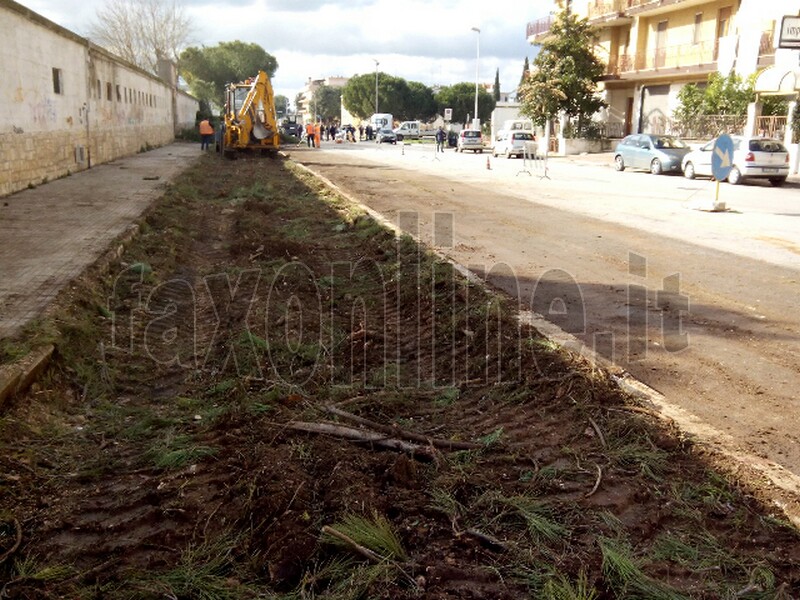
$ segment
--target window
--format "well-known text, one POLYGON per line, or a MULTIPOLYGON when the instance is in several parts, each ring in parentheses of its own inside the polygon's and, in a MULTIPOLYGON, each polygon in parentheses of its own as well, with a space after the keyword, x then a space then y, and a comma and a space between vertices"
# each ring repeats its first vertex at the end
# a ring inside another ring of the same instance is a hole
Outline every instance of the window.
POLYGON ((98 78, 98 80, 96 80, 96 95, 97 99, 102 99, 102 91, 101 82, 98 78))
POLYGON ((112 85, 109 81, 106 84, 106 99, 109 101, 113 100, 112 99, 112 85))
POLYGON ((697 44, 701 43, 702 37, 702 13, 696 13, 694 20, 693 39, 693 44, 697 44))
POLYGON ((121 87, 118 83, 116 86, 116 98, 118 102, 121 102, 122 100, 121 87))
POLYGON ((63 89, 62 70, 58 68, 52 68, 53 90, 55 94, 63 94, 63 89))

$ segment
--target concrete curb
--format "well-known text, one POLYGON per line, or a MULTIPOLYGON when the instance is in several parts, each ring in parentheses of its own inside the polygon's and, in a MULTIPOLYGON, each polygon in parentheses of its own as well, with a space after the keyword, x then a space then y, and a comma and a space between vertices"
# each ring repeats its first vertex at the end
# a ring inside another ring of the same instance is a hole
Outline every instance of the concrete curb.
POLYGON ((32 351, 24 357, 10 364, 0 366, 0 408, 15 395, 25 392, 47 367, 55 350, 54 345, 46 345, 32 351))
MULTIPOLYGON (((674 424, 697 447, 711 455, 722 458, 734 470, 745 470, 744 474, 736 473, 746 481, 760 479, 760 483, 767 483, 772 489, 769 499, 796 527, 800 528, 800 477, 778 464, 743 450, 731 436, 712 427, 688 411, 669 402, 666 397, 599 355, 576 338, 532 311, 521 310, 519 314, 520 322, 532 326, 551 341, 583 358, 593 365, 608 372, 621 390, 642 401, 648 409, 648 413, 666 423, 674 424)), ((374 219, 397 235, 404 234, 397 225, 346 192, 323 175, 304 165, 295 161, 299 167, 363 210, 374 219)), ((413 239, 453 266, 457 271, 470 281, 489 289, 489 285, 476 274, 441 252, 429 247, 412 235, 413 239)))

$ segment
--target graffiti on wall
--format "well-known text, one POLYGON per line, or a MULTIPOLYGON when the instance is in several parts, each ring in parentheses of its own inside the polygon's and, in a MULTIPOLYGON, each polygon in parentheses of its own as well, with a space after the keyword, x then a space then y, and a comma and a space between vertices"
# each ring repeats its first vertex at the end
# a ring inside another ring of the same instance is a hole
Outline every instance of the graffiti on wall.
POLYGON ((50 97, 46 97, 36 102, 29 103, 29 107, 33 122, 38 125, 44 125, 55 124, 57 119, 57 113, 55 105, 53 101, 50 97))

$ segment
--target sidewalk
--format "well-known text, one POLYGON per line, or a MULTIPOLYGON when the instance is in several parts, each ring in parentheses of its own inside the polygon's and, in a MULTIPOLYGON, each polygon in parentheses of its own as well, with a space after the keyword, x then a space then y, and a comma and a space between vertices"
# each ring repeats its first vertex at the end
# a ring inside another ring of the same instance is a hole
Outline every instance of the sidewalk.
POLYGON ((163 191, 165 185, 200 156, 199 144, 174 143, 151 151, 116 160, 0 199, 0 338, 13 336, 27 323, 40 314, 64 287, 97 259, 117 237, 129 227, 163 191))

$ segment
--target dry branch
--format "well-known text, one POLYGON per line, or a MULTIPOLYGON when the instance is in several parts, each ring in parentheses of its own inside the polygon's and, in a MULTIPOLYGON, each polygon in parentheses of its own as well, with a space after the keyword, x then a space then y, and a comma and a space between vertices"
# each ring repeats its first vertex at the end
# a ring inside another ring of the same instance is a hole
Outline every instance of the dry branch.
POLYGON ((591 491, 586 494, 585 498, 592 496, 598 490, 602 480, 602 469, 599 465, 595 465, 597 472, 597 477, 594 485, 591 491))
POLYGON ((600 442, 603 448, 603 449, 607 449, 607 443, 601 429, 594 420, 590 417, 587 418, 598 436, 600 442))
POLYGON ((485 448, 485 445, 474 442, 468 442, 456 441, 438 438, 433 438, 420 434, 403 430, 395 425, 385 425, 353 414, 333 406, 325 406, 324 409, 331 414, 352 422, 389 435, 393 437, 414 441, 440 448, 452 450, 472 450, 485 448))
POLYGON ((11 556, 17 551, 21 544, 22 538, 22 528, 18 520, 14 517, 13 523, 15 530, 15 541, 12 547, 0 556, 0 566, 11 556))
POLYGON ((431 458, 433 453, 429 448, 394 438, 389 438, 382 434, 324 422, 319 423, 305 422, 288 422, 287 427, 294 430, 325 434, 354 441, 370 443, 382 447, 431 458))

